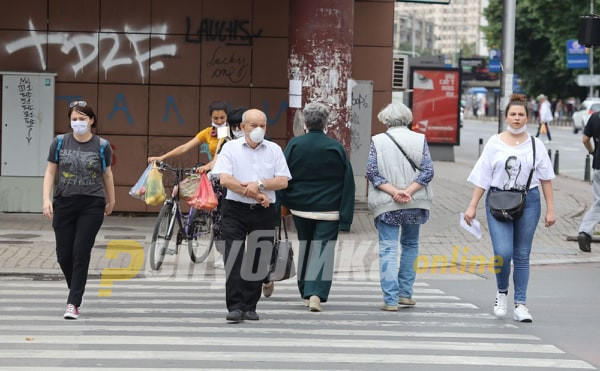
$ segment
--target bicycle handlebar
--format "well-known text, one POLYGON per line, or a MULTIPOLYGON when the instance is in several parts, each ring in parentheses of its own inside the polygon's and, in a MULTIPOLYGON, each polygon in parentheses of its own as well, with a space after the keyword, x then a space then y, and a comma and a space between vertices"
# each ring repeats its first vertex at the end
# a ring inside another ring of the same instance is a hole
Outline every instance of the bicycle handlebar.
POLYGON ((196 174, 196 171, 198 167, 195 166, 190 168, 178 168, 174 167, 163 161, 159 161, 155 162, 159 170, 164 171, 164 170, 168 170, 176 174, 180 172, 186 175, 191 175, 196 174))

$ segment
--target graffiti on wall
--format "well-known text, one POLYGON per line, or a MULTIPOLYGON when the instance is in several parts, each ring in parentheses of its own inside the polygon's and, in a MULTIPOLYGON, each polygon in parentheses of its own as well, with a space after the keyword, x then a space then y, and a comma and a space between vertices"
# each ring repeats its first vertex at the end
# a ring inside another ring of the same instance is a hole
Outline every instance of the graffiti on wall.
POLYGON ((248 76, 249 68, 249 63, 244 56, 238 55, 235 50, 228 51, 219 47, 217 47, 212 54, 209 61, 206 63, 206 67, 210 70, 210 79, 225 79, 233 83, 238 83, 248 76))
POLYGON ((164 68, 164 64, 159 58, 163 56, 175 56, 177 49, 176 44, 169 44, 157 45, 149 50, 143 48, 141 43, 151 39, 166 40, 167 25, 158 26, 158 33, 150 33, 150 28, 135 30, 125 25, 124 32, 111 31, 99 33, 68 33, 64 32, 50 33, 40 33, 36 32, 33 22, 29 19, 29 35, 6 44, 5 48, 9 55, 24 49, 33 48, 38 52, 41 69, 45 71, 47 66, 43 45, 58 45, 62 53, 66 55, 75 52, 78 59, 71 67, 75 76, 87 66, 94 63, 98 56, 100 44, 105 43, 110 45, 110 50, 100 62, 106 77, 109 70, 117 66, 137 64, 142 82, 146 80, 145 66, 148 62, 151 70, 156 71, 164 68))
POLYGON ((226 20, 202 19, 195 32, 191 32, 191 21, 190 17, 186 17, 186 30, 185 41, 191 43, 214 42, 214 41, 223 42, 227 45, 249 46, 253 45, 253 39, 261 36, 263 30, 259 29, 254 35, 246 28, 250 24, 249 20, 226 20))
POLYGON ((20 107, 22 111, 24 121, 27 132, 26 139, 28 144, 30 144, 32 139, 32 132, 35 126, 35 119, 34 114, 35 110, 34 105, 32 98, 33 95, 31 82, 29 77, 20 77, 17 87, 18 91, 20 107))

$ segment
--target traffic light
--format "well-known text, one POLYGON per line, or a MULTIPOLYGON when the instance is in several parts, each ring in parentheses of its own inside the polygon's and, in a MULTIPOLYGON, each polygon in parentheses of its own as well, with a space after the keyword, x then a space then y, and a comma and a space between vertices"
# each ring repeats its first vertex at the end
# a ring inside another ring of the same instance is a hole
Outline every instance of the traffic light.
POLYGON ((596 46, 600 45, 600 17, 593 14, 591 15, 580 16, 578 39, 579 44, 583 45, 587 47, 596 46))

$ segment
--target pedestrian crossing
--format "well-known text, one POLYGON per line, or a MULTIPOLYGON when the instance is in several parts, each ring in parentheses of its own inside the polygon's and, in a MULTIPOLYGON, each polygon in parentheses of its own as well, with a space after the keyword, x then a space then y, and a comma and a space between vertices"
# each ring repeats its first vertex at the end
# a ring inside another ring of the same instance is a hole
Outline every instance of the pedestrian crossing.
POLYGON ((115 283, 110 297, 99 297, 100 280, 89 280, 80 318, 74 322, 62 319, 67 291, 64 281, 42 281, 0 278, 0 369, 20 370, 97 369, 238 369, 300 369, 327 370, 381 368, 392 369, 410 365, 411 369, 429 369, 444 366, 464 369, 494 366, 517 369, 532 368, 596 369, 592 365, 565 353, 559 348, 523 331, 518 322, 497 319, 486 310, 439 290, 425 282, 416 282, 414 297, 418 306, 393 312, 380 311, 381 296, 378 282, 335 276, 329 302, 322 304, 323 312, 309 312, 298 295, 294 279, 277 283, 272 297, 260 299, 257 310, 261 320, 230 324, 225 321, 224 278, 216 276, 211 279, 176 279, 168 280, 134 279, 115 283))

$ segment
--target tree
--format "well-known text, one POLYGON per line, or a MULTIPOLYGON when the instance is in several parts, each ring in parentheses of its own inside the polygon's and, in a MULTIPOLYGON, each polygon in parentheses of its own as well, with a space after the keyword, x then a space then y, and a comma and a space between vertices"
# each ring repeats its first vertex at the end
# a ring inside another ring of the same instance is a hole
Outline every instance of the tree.
MULTIPOLYGON (((531 95, 535 95, 543 93, 549 96, 565 97, 574 96, 581 98, 587 97, 588 87, 579 87, 576 83, 576 76, 580 74, 589 74, 589 69, 566 69, 566 40, 578 38, 579 16, 589 14, 589 0, 572 0, 566 1, 544 0, 517 0, 515 27, 515 48, 514 53, 515 73, 520 76, 524 90, 531 95)), ((489 0, 489 5, 484 11, 484 15, 487 19, 489 26, 484 26, 483 30, 488 42, 488 47, 501 49, 502 35, 503 0, 489 0)), ((594 54, 594 70, 598 71, 599 62, 594 54)), ((594 8, 600 4, 600 0, 594 0, 594 8)))

